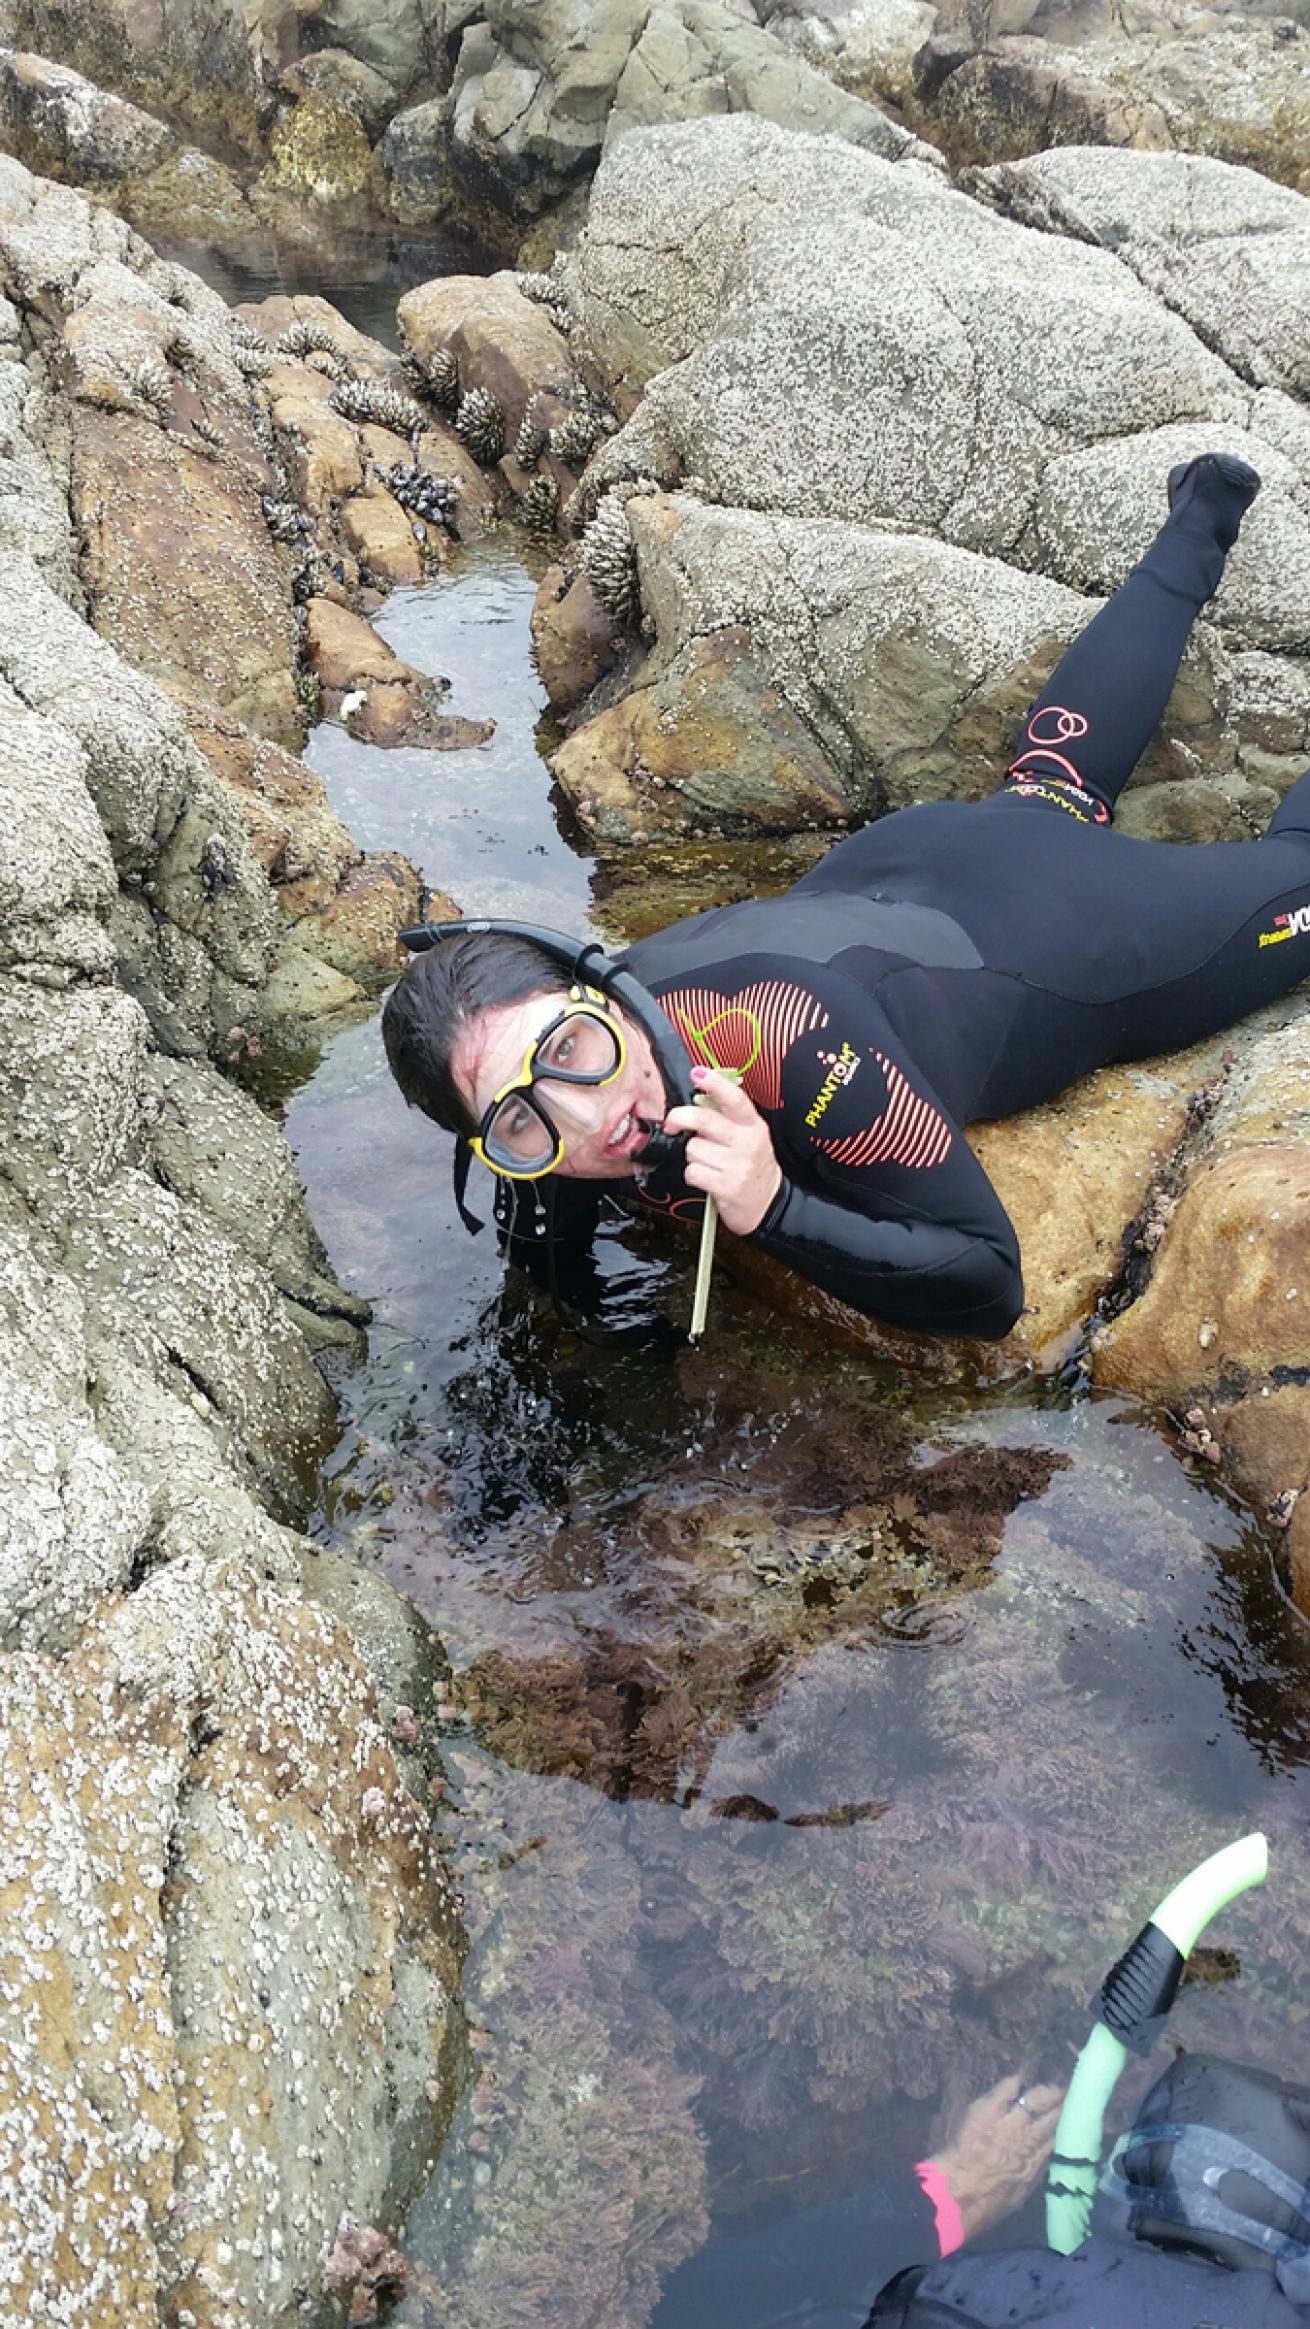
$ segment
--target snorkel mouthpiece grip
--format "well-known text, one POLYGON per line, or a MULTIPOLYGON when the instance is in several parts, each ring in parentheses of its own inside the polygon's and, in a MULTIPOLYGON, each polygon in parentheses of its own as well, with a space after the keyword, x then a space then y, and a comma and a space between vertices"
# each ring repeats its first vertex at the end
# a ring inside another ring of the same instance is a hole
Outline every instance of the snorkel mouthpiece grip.
POLYGON ((1188 1954, 1209 1921, 1236 1896, 1264 1880, 1268 1870, 1268 1840, 1257 1831, 1212 1854, 1167 1894, 1148 1923, 1108 1975, 1096 2005, 1097 2019, 1075 2066, 1058 2124, 1048 2184, 1046 2214, 1048 2245, 1058 2253, 1071 2254, 1087 2238, 1101 2159, 1104 2117, 1130 2046, 1145 2052, 1174 2000, 1188 1954))
POLYGON ((1167 1935, 1153 1921, 1146 1924, 1110 1971, 1093 2004, 1093 2010, 1120 2044, 1142 2055, 1148 2053, 1175 1999, 1186 1959, 1167 1935))

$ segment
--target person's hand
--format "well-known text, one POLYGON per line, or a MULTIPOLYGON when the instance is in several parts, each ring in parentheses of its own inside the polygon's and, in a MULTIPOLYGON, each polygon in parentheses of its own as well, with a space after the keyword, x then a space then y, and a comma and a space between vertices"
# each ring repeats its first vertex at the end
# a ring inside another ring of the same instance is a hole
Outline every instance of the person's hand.
POLYGON ((1021 2077, 1011 2075, 968 2107, 955 2138, 929 2161, 942 2172, 959 2209, 966 2240, 993 2225, 1020 2206, 1040 2181, 1051 2154, 1064 2090, 1051 2085, 1025 2087, 1021 2077))
POLYGON ((747 1236, 759 1226, 778 1192, 782 1177, 767 1124, 755 1105, 731 1076, 703 1067, 692 1067, 692 1081, 714 1106, 682 1106, 671 1110, 665 1120, 665 1130, 690 1133, 683 1174, 688 1185, 715 1199, 723 1225, 734 1234, 747 1236))

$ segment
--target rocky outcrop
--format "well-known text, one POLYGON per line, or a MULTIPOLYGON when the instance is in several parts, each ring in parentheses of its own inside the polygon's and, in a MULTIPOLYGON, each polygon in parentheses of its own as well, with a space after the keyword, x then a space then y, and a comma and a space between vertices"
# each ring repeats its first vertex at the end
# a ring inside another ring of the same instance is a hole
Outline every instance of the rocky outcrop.
POLYGON ((756 12, 774 35, 853 94, 905 107, 913 92, 913 58, 933 32, 940 12, 929 0, 760 0, 756 12))
MULTIPOLYGON (((141 998, 182 1014, 225 1057, 240 1056, 269 1018, 316 1019, 355 1004, 394 967, 393 932, 415 918, 419 878, 399 857, 367 861, 328 809, 322 781, 293 755, 305 732, 306 692, 297 597, 331 587, 343 598, 385 569, 391 543, 394 577, 419 580, 426 570, 410 515, 375 476, 381 458, 408 459, 405 440, 333 411, 334 378, 312 368, 313 347, 275 361, 192 274, 160 261, 121 220, 9 163, 0 165, 0 254, 29 342, 28 360, 0 367, 15 498, 0 499, 0 524, 14 512, 16 565, 2 589, 11 608, 7 667, 31 706, 58 694, 60 720, 87 753, 121 885, 112 913, 120 959, 141 998), (26 566, 35 554, 47 579, 35 593, 26 566), (288 957, 270 984, 270 955, 279 943, 288 957), (128 775, 121 729, 134 738, 128 775)), ((277 341, 289 329, 328 342, 335 368, 385 395, 397 372, 396 360, 320 301, 270 302, 258 313, 277 341)), ((394 739, 420 719, 431 742, 467 737, 433 707, 436 690, 413 674, 405 691, 382 691, 373 725, 394 739)), ((464 462, 451 520, 474 531, 491 496, 454 437, 451 467, 464 462)), ((441 434, 437 416, 424 414, 426 446, 441 434)), ((24 353, 15 306, 10 352, 24 353)))
MULTIPOLYGON (((945 792, 974 797, 997 781, 1017 716, 1098 594, 1114 589, 1161 521, 1168 467, 1209 446, 1254 459, 1266 483, 1126 811, 1129 829, 1169 839, 1252 829, 1298 771, 1310 555, 1310 420, 1252 348, 1276 343, 1274 322, 1228 323, 1219 294, 1169 297, 1165 281, 1204 271, 1181 210, 1153 158, 1114 157, 1147 180, 1139 244, 1117 251, 1128 186, 1102 192, 1106 247, 1097 249, 1066 206, 1070 234, 1025 230, 919 168, 784 133, 761 121, 720 121, 630 136, 610 150, 596 181, 588 236, 560 271, 575 319, 574 348, 601 371, 630 419, 593 457, 583 482, 584 508, 622 487, 636 562, 633 607, 656 644, 641 684, 660 680, 694 640, 735 632, 827 758, 847 810, 862 814, 945 792), (1017 355, 1011 318, 1037 305, 1049 326, 1017 355), (1287 752, 1270 748, 1277 726, 1265 689, 1286 709, 1287 752), (664 506, 650 499, 650 481, 684 491, 664 506), (1135 270, 1130 252, 1153 241, 1159 255, 1135 270)), ((1037 212, 1044 169, 1098 186, 1097 157, 1051 157, 991 175, 991 199, 1037 212)), ((1232 172, 1247 208, 1228 203, 1227 265, 1266 239, 1266 202, 1299 203, 1232 172)), ((1202 199, 1209 164, 1176 162, 1202 199)), ((632 755, 608 709, 619 773, 632 755)), ((1298 224, 1280 208, 1280 229, 1298 250, 1298 224)))
POLYGON ((576 180, 594 168, 602 149, 635 127, 712 114, 755 113, 777 123, 843 138, 891 159, 924 148, 877 106, 845 91, 730 0, 622 0, 561 0, 525 13, 513 0, 488 0, 482 19, 464 31, 447 108, 452 166, 466 185, 519 217, 529 218, 561 199, 576 180))
POLYGON ((1247 20, 1204 21, 1185 33, 1091 40, 1074 49, 1022 34, 994 39, 979 51, 947 34, 927 43, 916 65, 919 97, 934 132, 956 163, 996 163, 1052 146, 1101 144, 1160 150, 1174 148, 1240 164, 1294 187, 1305 183, 1310 148, 1310 55, 1307 28, 1286 17, 1272 23, 1247 20))
POLYGON ((142 5, 140 0, 12 0, 6 12, 6 37, 23 47, 67 62, 106 86, 177 119, 219 129, 246 153, 257 152, 273 109, 271 85, 278 70, 291 60, 278 52, 289 31, 264 11, 254 15, 237 0, 160 0, 160 5, 142 5))
MULTIPOLYGON (((5 554, 0 591, 0 1666, 0 2233, 11 2316, 151 2326, 165 2313, 227 2329, 271 2329, 318 2317, 341 2216, 388 2220, 429 2168, 458 2086, 454 1903, 390 1729, 397 1700, 420 1749, 437 1673, 426 1631, 378 1586, 349 1590, 294 1532, 338 1423, 322 1360, 355 1352, 368 1307, 335 1283, 278 1127, 212 1065, 256 1044, 280 936, 270 876, 344 942, 349 897, 391 870, 397 919, 415 910, 398 867, 360 859, 298 761, 199 690, 208 641, 187 652, 183 623, 137 645, 135 600, 166 559, 149 543, 116 601, 103 580, 116 549, 103 518, 94 559, 75 551, 70 515, 95 453, 120 520, 133 505, 115 465, 149 461, 156 442, 200 464, 198 419, 223 418, 228 531, 236 530, 262 473, 263 451, 220 301, 158 262, 119 219, 6 163, 0 175, 5 554)), ((264 615, 275 653, 261 668, 233 608, 237 700, 278 708, 259 688, 291 620, 282 576, 264 615)), ((350 969, 384 959, 377 902, 360 897, 350 969)))
POLYGON ((34 171, 61 181, 95 189, 137 227, 164 226, 171 235, 252 234, 258 225, 237 175, 213 157, 183 142, 176 131, 155 116, 96 86, 66 66, 18 50, 0 49, 0 145, 34 171))
POLYGON ((1310 313, 1310 205, 1303 196, 1226 163, 1184 154, 1135 155, 1109 148, 1055 149, 984 172, 973 186, 1010 215, 1052 233, 1097 244, 1119 258, 1148 290, 1178 315, 1252 387, 1280 389, 1302 399, 1310 393, 1310 361, 1305 350, 1310 313))

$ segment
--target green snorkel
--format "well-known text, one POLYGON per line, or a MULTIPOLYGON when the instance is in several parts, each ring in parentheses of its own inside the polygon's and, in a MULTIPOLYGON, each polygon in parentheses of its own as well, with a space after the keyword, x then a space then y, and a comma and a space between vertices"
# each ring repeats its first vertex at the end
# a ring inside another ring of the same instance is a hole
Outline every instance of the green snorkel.
POLYGON ((1173 2003, 1188 1955, 1209 1921, 1234 1898, 1265 1879, 1268 1868, 1267 1838, 1256 1831, 1211 1855, 1171 1890, 1108 1975, 1096 2003, 1097 2019, 1075 2066, 1057 2128, 1047 2190, 1046 2222, 1048 2246, 1061 2254, 1071 2254, 1087 2238, 1101 2162, 1104 2116, 1129 2050, 1147 2053, 1173 2003))

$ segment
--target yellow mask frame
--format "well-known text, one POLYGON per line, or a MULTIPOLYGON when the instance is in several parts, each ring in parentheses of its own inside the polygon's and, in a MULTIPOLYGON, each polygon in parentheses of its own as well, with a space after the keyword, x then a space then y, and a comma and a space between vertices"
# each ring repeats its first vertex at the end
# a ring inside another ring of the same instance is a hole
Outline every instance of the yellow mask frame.
POLYGON ((535 1036, 525 1052, 521 1069, 498 1089, 483 1113, 477 1134, 468 1136, 469 1150, 494 1174, 512 1180, 532 1181, 546 1176, 559 1166, 567 1152, 567 1142, 536 1089, 539 1083, 549 1081, 599 1090, 617 1080, 627 1063, 628 1049, 622 1025, 604 997, 596 989, 575 985, 569 991, 569 1002, 535 1036), (616 1055, 614 1066, 602 1074, 541 1067, 538 1063, 542 1048, 564 1023, 575 1017, 586 1017, 602 1025, 614 1040, 616 1055), (552 1152, 547 1162, 529 1167, 517 1166, 493 1152, 488 1141, 495 1117, 506 1100, 518 1093, 552 1142, 552 1152))

